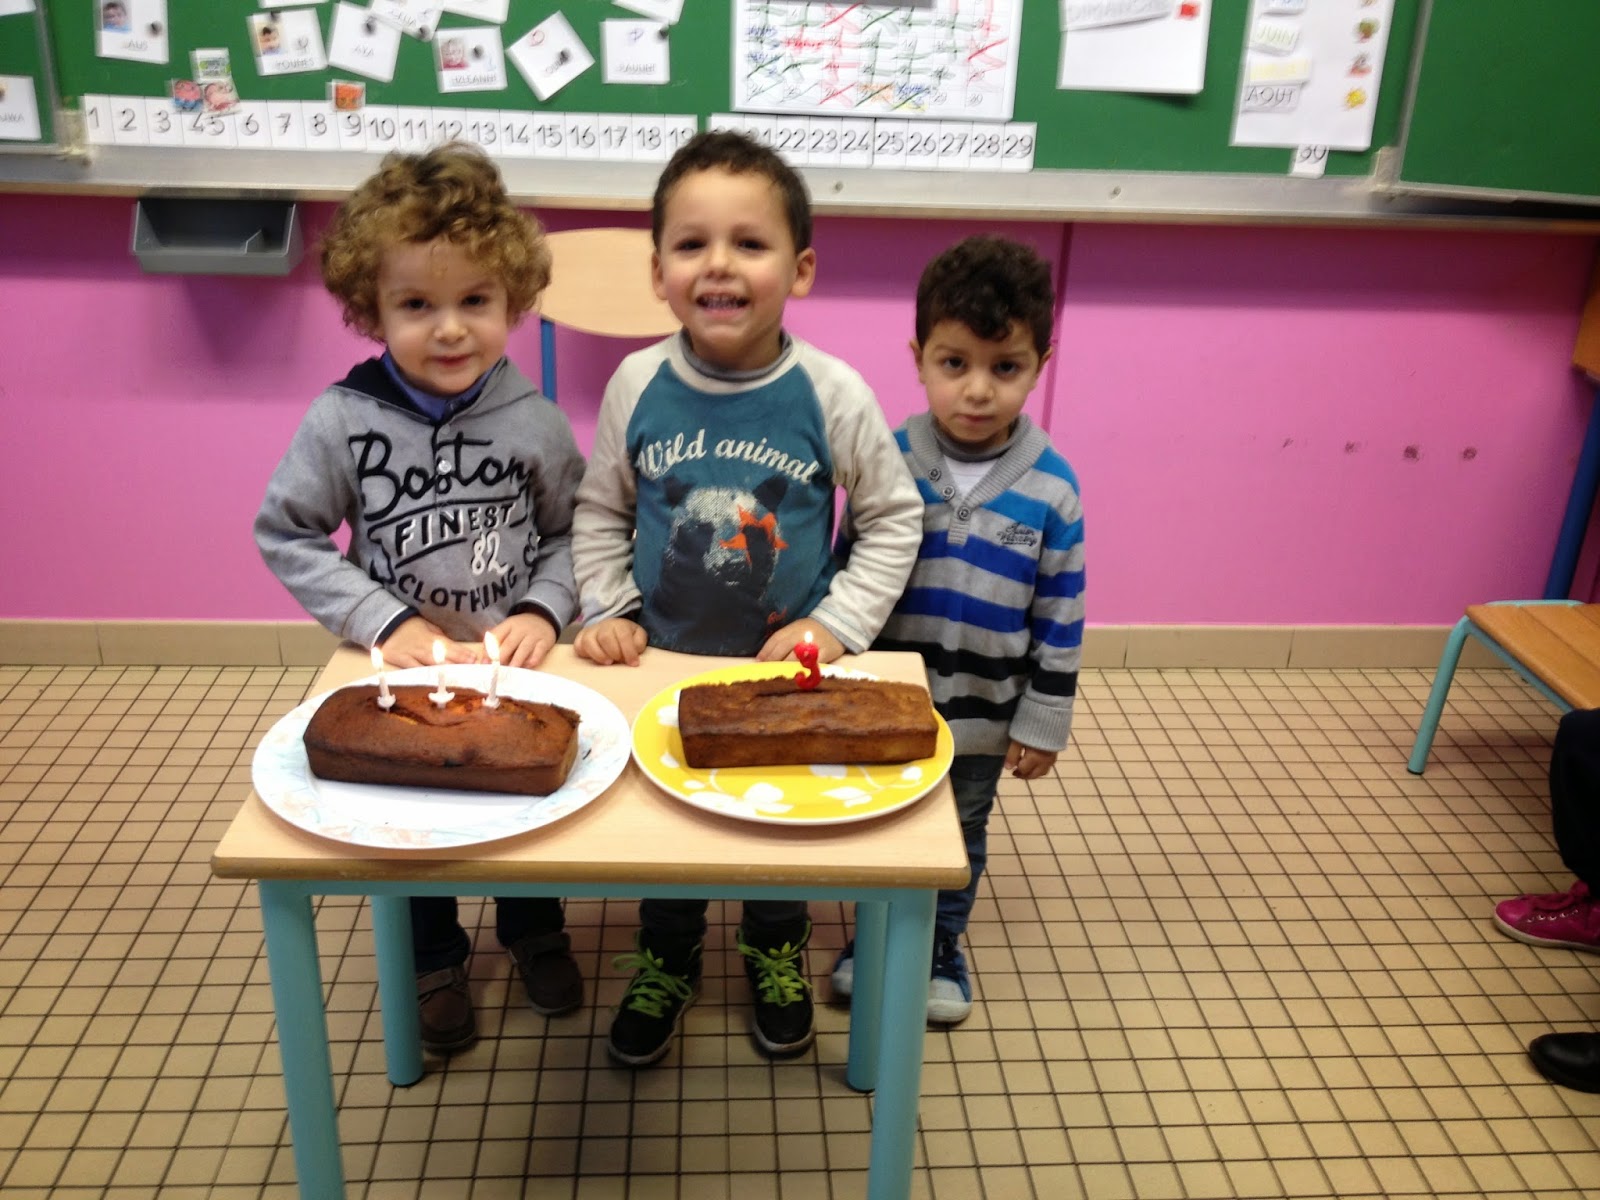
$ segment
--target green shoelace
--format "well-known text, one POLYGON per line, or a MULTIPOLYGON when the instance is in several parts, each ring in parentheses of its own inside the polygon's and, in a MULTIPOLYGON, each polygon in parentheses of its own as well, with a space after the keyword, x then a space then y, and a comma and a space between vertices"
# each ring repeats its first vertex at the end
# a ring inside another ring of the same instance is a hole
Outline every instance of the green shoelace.
POLYGON ((675 1001, 686 1001, 693 996, 693 987, 685 976, 673 974, 665 970, 665 961, 647 950, 641 950, 616 956, 612 965, 619 970, 636 972, 624 996, 622 1007, 635 1010, 652 1017, 662 1017, 669 1006, 675 1001))
POLYGON ((749 959, 754 966, 758 991, 763 1002, 782 1007, 802 1000, 811 984, 803 977, 798 962, 805 943, 797 946, 787 943, 775 950, 764 950, 748 945, 740 931, 736 936, 736 945, 739 953, 749 959))

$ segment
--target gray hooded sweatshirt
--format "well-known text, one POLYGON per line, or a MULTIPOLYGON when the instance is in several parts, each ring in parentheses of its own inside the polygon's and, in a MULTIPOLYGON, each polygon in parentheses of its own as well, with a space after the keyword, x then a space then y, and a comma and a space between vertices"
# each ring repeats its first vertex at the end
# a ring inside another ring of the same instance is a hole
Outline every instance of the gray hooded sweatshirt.
POLYGON ((269 568, 313 617, 336 635, 364 645, 377 644, 404 619, 420 614, 456 640, 472 641, 516 611, 537 611, 560 629, 572 619, 577 601, 570 547, 575 494, 585 468, 567 419, 506 359, 491 370, 477 398, 436 422, 418 410, 377 358, 361 363, 313 402, 270 481, 254 526, 255 539, 269 568), (352 531, 348 548, 342 555, 331 537, 342 523, 352 531))

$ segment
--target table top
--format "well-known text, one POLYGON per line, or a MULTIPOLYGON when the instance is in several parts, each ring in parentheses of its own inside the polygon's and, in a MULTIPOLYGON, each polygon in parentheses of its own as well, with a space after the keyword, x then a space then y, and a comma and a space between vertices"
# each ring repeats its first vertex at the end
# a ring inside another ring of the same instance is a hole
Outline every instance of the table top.
MULTIPOLYGON (((818 827, 758 824, 704 811, 656 788, 630 759, 616 784, 577 812, 529 833, 473 846, 438 850, 391 850, 352 846, 302 831, 272 813, 252 790, 212 855, 213 873, 228 878, 379 881, 632 883, 844 887, 961 887, 970 873, 948 779, 913 806, 868 821, 818 827)), ((687 655, 651 648, 637 666, 598 666, 578 658, 569 645, 557 645, 540 668, 594 689, 613 701, 630 722, 656 693, 678 680, 746 660, 687 655)), ((926 684, 921 657, 901 652, 871 652, 842 659, 839 665, 870 672, 884 679, 926 684)), ((372 674, 368 652, 348 644, 337 650, 313 689, 319 693, 372 674)))

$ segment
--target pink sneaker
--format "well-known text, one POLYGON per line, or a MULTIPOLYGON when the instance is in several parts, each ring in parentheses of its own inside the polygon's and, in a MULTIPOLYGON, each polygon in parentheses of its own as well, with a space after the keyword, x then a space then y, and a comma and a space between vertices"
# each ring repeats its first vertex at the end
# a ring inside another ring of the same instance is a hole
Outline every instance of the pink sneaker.
POLYGON ((1495 908, 1494 921, 1499 929, 1511 937, 1529 944, 1600 953, 1600 903, 1591 897, 1588 885, 1577 880, 1568 891, 1563 893, 1524 896, 1500 902, 1495 908))

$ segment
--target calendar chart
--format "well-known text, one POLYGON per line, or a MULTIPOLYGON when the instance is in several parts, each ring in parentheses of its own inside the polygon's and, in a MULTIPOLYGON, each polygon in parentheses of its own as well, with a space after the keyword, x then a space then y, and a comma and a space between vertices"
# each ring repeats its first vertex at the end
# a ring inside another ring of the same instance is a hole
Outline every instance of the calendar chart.
POLYGON ((915 8, 792 0, 737 0, 733 11, 733 107, 744 111, 828 115, 1004 121, 1013 116, 1022 0, 937 0, 932 6, 915 8))

